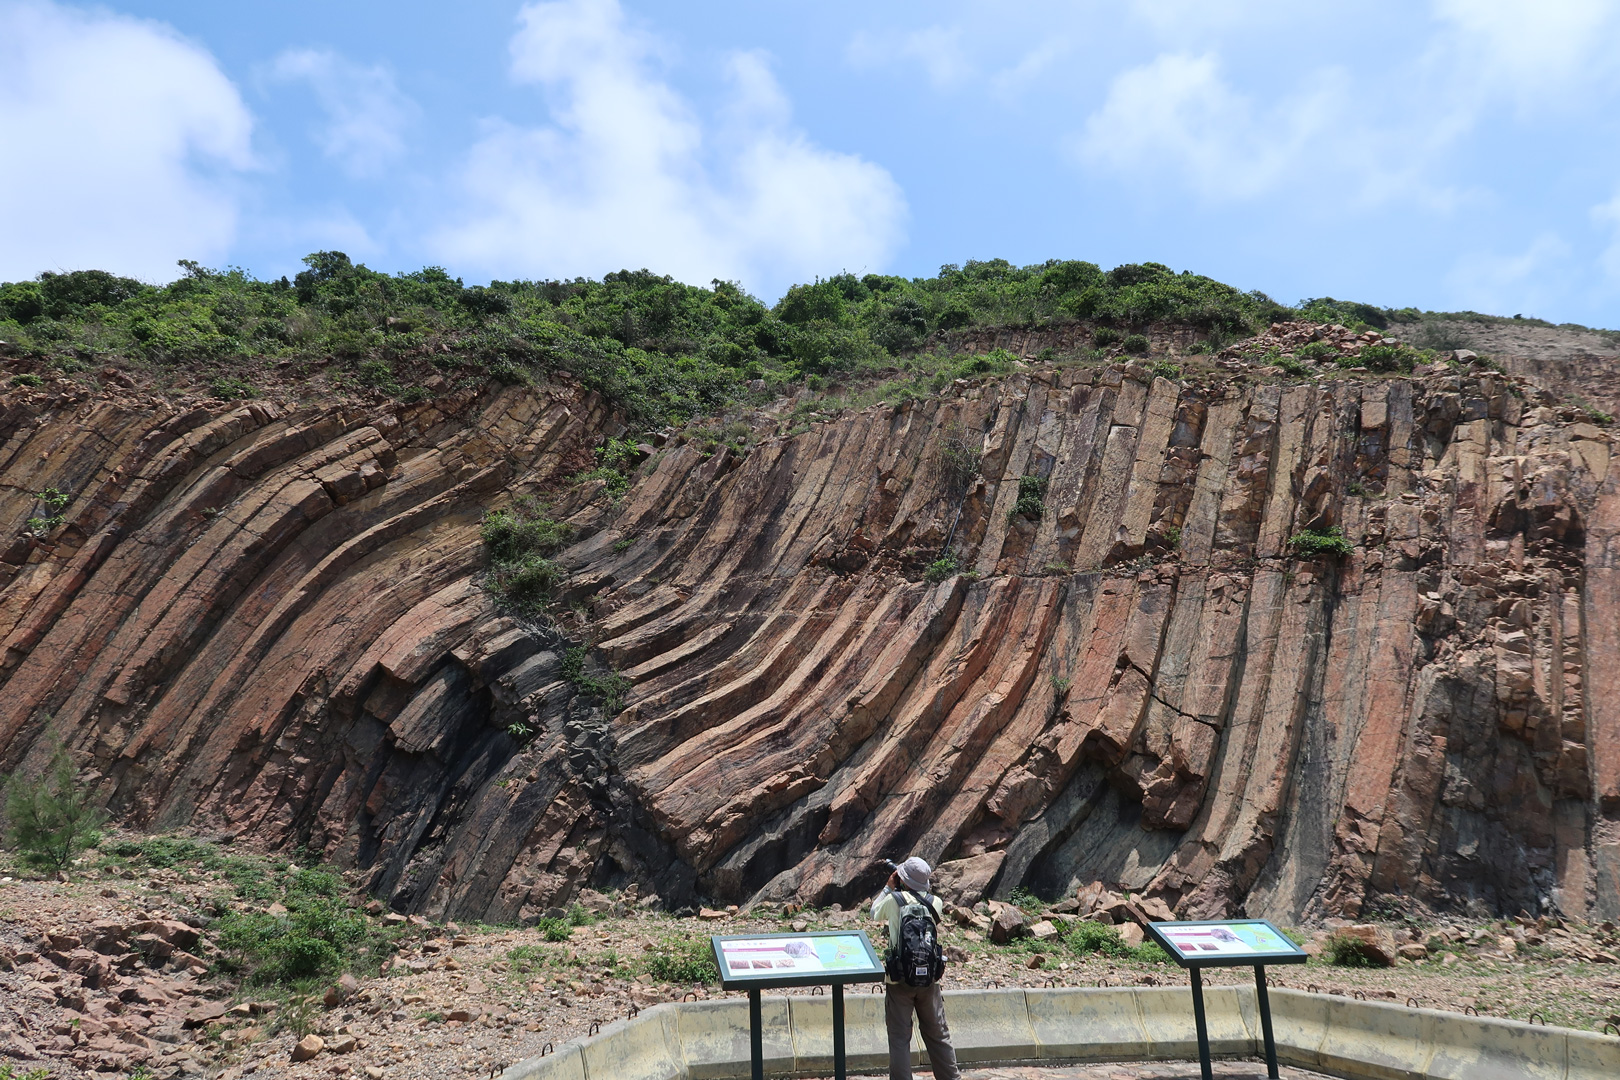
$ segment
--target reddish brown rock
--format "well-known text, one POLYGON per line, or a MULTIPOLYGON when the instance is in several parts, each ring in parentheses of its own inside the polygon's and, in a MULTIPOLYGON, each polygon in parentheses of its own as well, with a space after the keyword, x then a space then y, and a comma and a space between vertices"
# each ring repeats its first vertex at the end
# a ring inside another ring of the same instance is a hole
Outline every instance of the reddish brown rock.
POLYGON ((1029 929, 1025 918, 1019 909, 1010 904, 995 904, 989 933, 992 941, 998 944, 1004 944, 1028 933, 1029 929))
MULTIPOLYGON (((30 392, 0 411, 0 521, 17 540, 0 560, 0 766, 35 769, 64 738, 98 797, 134 826, 224 828, 262 844, 310 847, 355 870, 391 910, 442 919, 534 920, 594 889, 637 881, 671 908, 770 900, 851 905, 876 891, 892 858, 921 854, 955 903, 1027 889, 1055 898, 1089 886, 1143 900, 1111 921, 1232 914, 1355 916, 1385 896, 1444 906, 1620 917, 1620 474, 1608 470, 1609 435, 1537 388, 1477 367, 1407 379, 1306 382, 1174 381, 1125 365, 1033 369, 951 388, 943 397, 853 412, 790 437, 762 414, 746 454, 673 439, 641 463, 621 501, 571 481, 621 423, 597 400, 568 385, 471 391, 416 405, 189 404, 30 392), (503 616, 482 587, 481 514, 535 493, 575 529, 558 595, 560 633, 503 616), (632 684, 616 716, 565 678, 563 656, 588 634, 592 664, 620 669, 632 684), (945 431, 976 439, 985 467, 962 491, 942 464, 945 431), (41 540, 21 535, 45 486, 74 494, 63 525, 41 540), (1333 525, 1354 545, 1345 558, 1299 558, 1289 538, 1333 525), (1024 474, 1049 481, 1042 515, 1011 513, 1024 474), (968 575, 924 580, 946 543, 968 575)), ((96 933, 95 953, 125 953, 125 941, 191 953, 179 929, 96 933)), ((1279 323, 1274 340, 1362 348, 1337 331, 1279 323)))
POLYGON ((1004 851, 993 851, 963 859, 945 862, 934 868, 931 881, 932 892, 946 901, 954 904, 971 905, 984 897, 995 880, 1005 856, 1004 851))
POLYGON ((306 1061, 313 1058, 322 1052, 326 1045, 325 1041, 320 1035, 310 1034, 299 1040, 291 1052, 291 1060, 295 1062, 306 1061))
POLYGON ((1376 966, 1391 966, 1401 953, 1390 930, 1386 927, 1374 924, 1362 924, 1346 927, 1336 932, 1338 936, 1355 940, 1362 957, 1376 966))

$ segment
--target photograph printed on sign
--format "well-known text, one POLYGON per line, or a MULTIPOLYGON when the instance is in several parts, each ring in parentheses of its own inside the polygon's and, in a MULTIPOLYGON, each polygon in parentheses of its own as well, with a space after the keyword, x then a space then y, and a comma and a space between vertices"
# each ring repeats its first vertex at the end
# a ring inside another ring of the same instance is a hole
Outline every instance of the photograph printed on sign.
POLYGON ((857 935, 835 937, 742 939, 721 942, 720 947, 728 974, 733 977, 755 975, 791 973, 813 973, 857 969, 868 966, 867 953, 857 935))
POLYGON ((1184 957, 1246 955, 1260 953, 1293 952, 1295 947, 1263 923, 1234 923, 1203 926, 1162 926, 1158 929, 1184 957))

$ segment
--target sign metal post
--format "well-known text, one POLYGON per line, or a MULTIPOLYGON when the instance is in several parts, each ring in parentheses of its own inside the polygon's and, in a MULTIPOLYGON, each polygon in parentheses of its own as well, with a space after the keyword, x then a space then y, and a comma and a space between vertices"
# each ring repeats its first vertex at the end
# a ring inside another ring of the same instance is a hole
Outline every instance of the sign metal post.
POLYGON ((1256 965, 1255 969, 1258 1009, 1261 1018, 1268 1073, 1268 1077, 1275 1078, 1279 1076, 1272 1022, 1269 1006, 1269 995, 1263 966, 1256 965))
POLYGON ((883 965, 866 934, 859 930, 820 933, 717 936, 710 938, 723 990, 746 990, 749 998, 751 1080, 764 1080, 762 990, 819 985, 831 985, 833 1065, 837 1080, 847 1080, 844 986, 849 983, 876 982, 884 979, 883 965))
POLYGON ((757 987, 748 989, 750 1024, 750 1044, 752 1068, 751 1074, 752 1080, 764 1080, 763 1062, 762 1015, 761 990, 757 987))
POLYGON ((832 995, 833 1029, 833 1042, 836 1080, 846 1080, 846 1051, 844 1017, 843 983, 833 983, 832 995))
POLYGON ((1304 964, 1308 955, 1270 923, 1263 920, 1234 920, 1228 921, 1168 922, 1150 923, 1147 929, 1155 941, 1182 967, 1189 970, 1202 1078, 1212 1080, 1213 1074, 1201 970, 1212 967, 1253 966, 1255 974, 1258 1012, 1261 1020, 1268 1077, 1277 1080, 1279 1073, 1264 967, 1269 964, 1304 964))

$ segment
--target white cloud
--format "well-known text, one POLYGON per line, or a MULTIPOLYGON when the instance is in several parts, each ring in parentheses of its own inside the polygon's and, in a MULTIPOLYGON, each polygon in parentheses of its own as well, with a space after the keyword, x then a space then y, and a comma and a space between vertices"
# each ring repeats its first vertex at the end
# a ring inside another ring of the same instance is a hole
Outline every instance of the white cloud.
POLYGON ((1549 302, 1555 303, 1568 292, 1571 246, 1554 232, 1541 232, 1521 252, 1505 254, 1483 251, 1469 253, 1455 262, 1445 281, 1458 306, 1468 310, 1536 314, 1549 302))
POLYGON ((317 144, 352 177, 374 176, 402 155, 405 148, 404 131, 417 112, 415 105, 399 90, 391 73, 383 66, 364 67, 328 50, 300 49, 283 51, 270 66, 270 77, 279 82, 307 82, 326 115, 326 123, 314 133, 317 144))
POLYGON ((997 96, 1004 100, 1013 100, 1042 79, 1061 60, 1071 52, 1072 44, 1065 36, 1054 36, 1027 51, 1015 64, 992 75, 991 84, 997 96))
POLYGON ((944 90, 963 84, 975 76, 978 67, 969 57, 963 42, 963 26, 933 26, 898 34, 876 34, 860 30, 851 39, 846 49, 846 58, 854 65, 865 68, 891 67, 898 61, 911 62, 920 66, 934 89, 944 90))
POLYGON ((1332 72, 1324 73, 1315 91, 1265 107, 1235 90, 1222 78, 1214 55, 1167 54, 1116 76, 1101 107, 1088 118, 1085 132, 1075 148, 1084 162, 1137 176, 1167 170, 1208 199, 1251 198, 1272 189, 1303 166, 1312 151, 1329 152, 1319 138, 1331 125, 1340 87, 1332 72))
POLYGON ((649 35, 627 22, 616 0, 562 0, 525 6, 511 47, 514 78, 547 89, 553 125, 533 128, 492 120, 471 153, 461 177, 472 202, 464 220, 442 232, 436 241, 447 259, 502 275, 595 275, 623 268, 653 267, 690 282, 735 278, 766 294, 817 273, 882 265, 899 243, 905 212, 903 193, 885 170, 855 156, 822 149, 789 125, 787 101, 761 53, 743 53, 730 57, 730 102, 710 129, 653 69, 656 47, 649 35))
POLYGON ((252 120, 237 91, 207 52, 160 23, 32 0, 0 3, 0 144, 7 152, 0 182, 0 279, 26 278, 46 269, 100 268, 151 279, 172 279, 178 257, 213 260, 224 253, 236 230, 237 204, 230 173, 254 166, 250 143, 252 120))
POLYGON ((1081 165, 1118 174, 1135 186, 1181 185, 1208 202, 1234 202, 1286 194, 1324 206, 1331 202, 1362 208, 1398 201, 1446 213, 1479 195, 1432 168, 1436 156, 1467 127, 1468 119, 1453 111, 1438 110, 1380 121, 1376 104, 1345 68, 1321 65, 1289 90, 1243 93, 1228 81, 1216 54, 1167 53, 1117 75, 1071 147, 1081 165))
POLYGON ((1608 202, 1592 207, 1591 215, 1594 220, 1612 230, 1611 240, 1608 246, 1599 258, 1599 264, 1610 279, 1616 284, 1620 284, 1620 191, 1608 202))
POLYGON ((1132 0, 1129 6, 1135 16, 1165 37, 1177 40, 1196 38, 1207 39, 1210 33, 1248 24, 1275 25, 1280 21, 1309 13, 1292 0, 1132 0))
MULTIPOLYGON (((1046 76, 1073 49, 1071 36, 1048 28, 1031 47, 1029 34, 1018 33, 1011 49, 1004 40, 991 41, 983 15, 952 25, 932 25, 915 30, 857 31, 846 45, 845 58, 854 67, 869 70, 891 70, 899 66, 920 68, 932 88, 941 92, 973 88, 986 88, 1004 103, 1011 103, 1046 76)), ((995 12, 989 16, 1003 32, 993 37, 1002 38, 1016 14, 995 12)))
POLYGON ((1525 102, 1569 89, 1570 85, 1594 77, 1613 78, 1612 58, 1617 44, 1617 5, 1611 0, 1434 0, 1433 11, 1444 28, 1433 49, 1436 61, 1448 65, 1452 77, 1468 85, 1492 85, 1525 102))

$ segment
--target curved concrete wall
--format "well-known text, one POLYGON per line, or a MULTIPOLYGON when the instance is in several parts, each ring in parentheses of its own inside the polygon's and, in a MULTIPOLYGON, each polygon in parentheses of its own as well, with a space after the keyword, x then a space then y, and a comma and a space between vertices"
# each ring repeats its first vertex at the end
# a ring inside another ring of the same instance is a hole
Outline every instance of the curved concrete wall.
MULTIPOLYGON (((1620 1038, 1562 1029, 1274 988, 1270 996, 1279 1059, 1284 1063, 1357 1080, 1609 1080, 1620 1075, 1620 1038)), ((959 1061, 966 1066, 1196 1058, 1197 1047, 1188 988, 1064 989, 946 991, 946 1011, 959 1061)), ((747 1000, 731 999, 655 1006, 633 1020, 610 1023, 595 1038, 564 1044, 557 1053, 513 1064, 500 1080, 747 1080, 750 1068, 747 1000)), ((772 1077, 826 1076, 832 1072, 830 997, 766 997, 763 1002, 765 1072, 772 1077)), ((1264 1052, 1253 988, 1241 986, 1205 988, 1212 1053, 1222 1057, 1252 1057, 1264 1052)), ((847 1054, 852 1073, 888 1068, 881 994, 846 995, 847 1054)), ((914 1034, 913 1061, 926 1063, 920 1041, 914 1034)))

